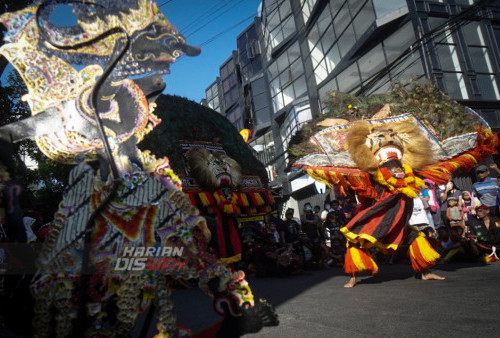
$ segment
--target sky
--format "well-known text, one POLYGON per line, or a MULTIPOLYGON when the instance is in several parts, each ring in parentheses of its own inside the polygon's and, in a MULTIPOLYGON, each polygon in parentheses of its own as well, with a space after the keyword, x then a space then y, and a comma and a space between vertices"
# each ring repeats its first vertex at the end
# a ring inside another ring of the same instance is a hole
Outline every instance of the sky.
MULTIPOLYGON (((182 56, 175 61, 170 67, 171 74, 164 77, 167 84, 164 93, 184 97, 199 103, 201 99, 205 97, 205 89, 214 82, 219 74, 219 68, 230 56, 232 51, 236 49, 236 37, 253 22, 253 18, 257 16, 260 0, 156 0, 157 5, 162 12, 170 22, 186 39, 188 44, 202 48, 201 54, 195 57, 182 56)), ((56 14, 52 19, 61 24, 74 25, 74 18, 63 9, 60 14, 56 14)), ((2 81, 4 81, 7 71, 2 74, 2 81)))
POLYGON ((186 39, 188 44, 202 48, 201 55, 194 57, 182 56, 174 63, 170 67, 171 74, 165 77, 167 85, 164 93, 188 98, 196 102, 205 97, 205 89, 214 82, 219 73, 219 67, 230 57, 232 50, 236 50, 236 37, 253 21, 253 17, 257 15, 258 8, 261 0, 158 0, 157 4, 162 12, 186 39))

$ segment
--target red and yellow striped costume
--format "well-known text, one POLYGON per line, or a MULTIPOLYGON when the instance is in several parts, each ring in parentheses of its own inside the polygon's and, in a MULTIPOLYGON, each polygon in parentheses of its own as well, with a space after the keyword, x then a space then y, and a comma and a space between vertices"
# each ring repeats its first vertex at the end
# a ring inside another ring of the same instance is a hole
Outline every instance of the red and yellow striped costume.
POLYGON ((415 271, 421 271, 433 266, 440 256, 430 245, 425 238, 424 234, 407 224, 413 210, 413 198, 403 193, 389 190, 380 185, 374 185, 380 197, 374 204, 358 213, 341 231, 348 241, 344 267, 345 272, 349 274, 356 274, 363 271, 373 274, 378 273, 378 266, 372 258, 368 250, 375 247, 385 253, 394 253, 401 244, 410 244, 410 258, 412 266, 415 271))

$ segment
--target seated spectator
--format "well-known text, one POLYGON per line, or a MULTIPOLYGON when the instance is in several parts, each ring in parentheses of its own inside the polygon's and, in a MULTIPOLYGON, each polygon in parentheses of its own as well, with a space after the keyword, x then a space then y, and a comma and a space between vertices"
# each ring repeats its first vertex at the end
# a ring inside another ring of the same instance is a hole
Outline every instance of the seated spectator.
POLYGON ((294 252, 293 245, 289 244, 285 250, 280 250, 277 261, 278 265, 278 276, 284 276, 293 275, 302 272, 303 266, 303 260, 298 254, 294 252))
POLYGON ((445 250, 449 248, 453 245, 453 241, 450 238, 450 233, 449 228, 445 227, 446 226, 442 226, 437 229, 438 239, 438 253, 442 254, 445 250))
POLYGON ((333 200, 332 202, 331 200, 330 206, 331 204, 331 209, 336 210, 342 211, 341 209, 340 202, 337 200, 333 200))
POLYGON ((500 245, 500 219, 496 216, 490 214, 490 209, 487 205, 482 205, 475 208, 476 212, 476 217, 471 217, 467 222, 471 232, 475 237, 479 243, 490 245, 500 245))
POLYGON ((426 238, 431 245, 435 250, 438 250, 439 245, 438 242, 436 231, 433 227, 429 226, 422 230, 426 237, 426 238))
POLYGON ((270 223, 274 223, 276 230, 278 233, 279 237, 279 241, 280 243, 284 243, 284 239, 281 238, 281 235, 283 227, 283 221, 278 215, 278 211, 276 210, 272 210, 269 217, 269 221, 270 223))
POLYGON ((330 243, 336 238, 340 239, 345 245, 345 238, 339 230, 347 223, 345 216, 341 211, 331 209, 327 216, 327 218, 323 224, 323 228, 328 235, 327 236, 330 243))
POLYGON ((243 262, 242 267, 246 274, 253 275, 256 271, 256 266, 257 266, 260 247, 259 243, 256 239, 253 233, 248 231, 243 233, 241 237, 242 251, 242 257, 241 262, 243 262))
POLYGON ((345 242, 344 242, 339 238, 333 238, 332 241, 330 250, 330 254, 329 256, 331 260, 327 263, 331 266, 343 267, 346 251, 346 247, 345 242))
POLYGON ((308 270, 320 268, 319 267, 313 244, 309 239, 309 238, 305 232, 300 232, 298 236, 298 240, 294 242, 294 252, 300 256, 303 262, 304 269, 308 270))
POLYGON ((275 224, 274 223, 270 223, 267 229, 268 233, 273 235, 276 243, 280 243, 280 236, 278 232, 275 224))
POLYGON ((450 239, 453 244, 444 250, 441 255, 442 259, 447 263, 456 262, 473 262, 478 260, 480 256, 479 250, 475 244, 475 242, 467 238, 463 238, 462 235, 463 229, 460 227, 454 227, 450 229, 450 239))
POLYGON ((499 259, 496 253, 496 249, 500 244, 500 222, 498 217, 490 214, 490 209, 485 204, 475 208, 476 212, 476 217, 470 217, 467 222, 467 226, 470 232, 468 237, 474 240, 477 244, 477 246, 483 255, 483 260, 486 262, 491 262, 498 261, 499 259))
POLYGON ((277 276, 279 272, 278 258, 281 252, 287 250, 279 244, 275 242, 275 237, 271 234, 266 234, 263 239, 263 243, 260 251, 260 255, 256 269, 256 273, 258 277, 266 277, 277 276))

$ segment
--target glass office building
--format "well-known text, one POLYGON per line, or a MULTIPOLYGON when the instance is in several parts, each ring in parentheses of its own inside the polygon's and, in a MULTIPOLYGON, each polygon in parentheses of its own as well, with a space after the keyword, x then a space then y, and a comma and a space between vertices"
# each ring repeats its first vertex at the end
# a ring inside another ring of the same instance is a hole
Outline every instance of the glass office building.
POLYGON ((427 1, 409 0, 263 0, 258 18, 237 37, 237 49, 230 58, 232 64, 221 65, 219 98, 222 112, 239 128, 250 128, 253 134, 250 144, 268 169, 271 185, 282 187, 285 195, 294 193, 289 182, 295 175, 286 173, 286 149, 291 137, 304 123, 321 114, 324 108, 322 103, 331 91, 340 91, 352 94, 367 96, 388 91, 393 80, 405 83, 425 78, 434 80, 441 89, 459 102, 478 111, 498 131, 500 127, 500 1, 456 0, 427 1))

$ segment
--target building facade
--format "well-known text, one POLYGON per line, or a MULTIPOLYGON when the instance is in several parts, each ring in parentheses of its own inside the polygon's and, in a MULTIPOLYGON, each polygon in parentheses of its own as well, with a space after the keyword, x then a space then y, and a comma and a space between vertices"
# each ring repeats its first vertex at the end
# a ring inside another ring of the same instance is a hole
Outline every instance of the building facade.
MULTIPOLYGON (((301 199, 301 195, 292 185, 298 174, 284 173, 287 165, 286 150, 290 139, 301 126, 324 111, 323 102, 330 92, 338 91, 365 96, 387 92, 394 81, 405 83, 426 78, 436 81, 439 88, 462 104, 475 109, 496 129, 500 129, 500 1, 460 0, 423 1, 417 0, 263 0, 259 16, 237 37, 237 49, 220 69, 220 78, 214 83, 219 89, 220 113, 226 116, 239 128, 248 128, 254 132, 249 144, 257 153, 258 158, 266 165, 271 184, 285 194, 301 199)), ((207 88, 207 101, 214 100, 208 94, 207 88)))

